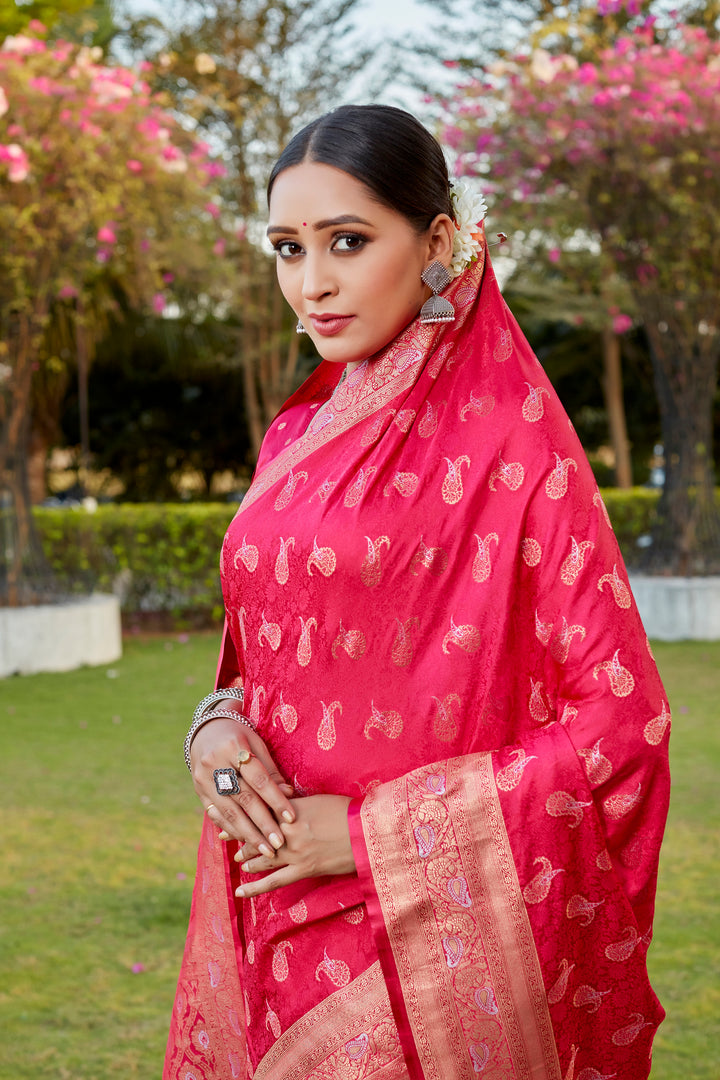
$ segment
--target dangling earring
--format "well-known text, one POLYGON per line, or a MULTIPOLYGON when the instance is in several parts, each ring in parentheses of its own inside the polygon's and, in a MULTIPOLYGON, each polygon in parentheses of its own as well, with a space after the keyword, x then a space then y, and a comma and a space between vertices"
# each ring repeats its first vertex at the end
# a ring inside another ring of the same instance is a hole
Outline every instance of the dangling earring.
POLYGON ((307 331, 299 318, 296 327, 296 334, 302 334, 307 333, 307 331))
POLYGON ((420 312, 420 322, 425 323, 450 322, 454 321, 456 313, 452 304, 446 299, 437 294, 451 283, 452 278, 442 263, 436 260, 427 267, 421 275, 421 280, 430 287, 434 295, 426 301, 420 312))

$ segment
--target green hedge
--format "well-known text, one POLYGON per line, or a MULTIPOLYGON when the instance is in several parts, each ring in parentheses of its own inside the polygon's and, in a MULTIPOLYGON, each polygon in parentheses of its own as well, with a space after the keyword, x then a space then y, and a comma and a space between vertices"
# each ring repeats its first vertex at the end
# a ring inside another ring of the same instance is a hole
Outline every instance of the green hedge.
POLYGON ((223 537, 237 506, 228 504, 121 504, 98 507, 93 513, 82 509, 35 508, 34 514, 45 552, 60 585, 69 592, 93 588, 119 595, 124 613, 147 612, 168 612, 175 616, 198 610, 216 619, 222 615, 222 601, 219 583, 219 554, 223 537))
MULTIPOLYGON (((88 586, 120 595, 124 612, 167 612, 174 615, 200 611, 216 619, 223 613, 218 570, 220 545, 236 506, 228 504, 125 504, 99 507, 93 514, 81 509, 35 509, 35 517, 48 559, 61 584, 71 591, 88 586)), ((650 532, 659 492, 643 488, 629 490, 603 489, 603 495, 625 558, 631 564, 638 559, 637 537, 650 532)))

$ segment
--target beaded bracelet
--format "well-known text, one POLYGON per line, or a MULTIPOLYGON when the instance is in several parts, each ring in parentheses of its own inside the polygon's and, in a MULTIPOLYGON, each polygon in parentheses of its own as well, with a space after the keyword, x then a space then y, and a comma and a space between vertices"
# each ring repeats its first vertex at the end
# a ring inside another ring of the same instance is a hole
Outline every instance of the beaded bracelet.
POLYGON ((255 733, 256 729, 249 719, 241 714, 232 710, 219 708, 203 714, 195 719, 193 721, 184 742, 184 757, 187 768, 191 771, 190 749, 194 738, 198 730, 208 722, 216 718, 228 718, 233 720, 248 727, 255 733))

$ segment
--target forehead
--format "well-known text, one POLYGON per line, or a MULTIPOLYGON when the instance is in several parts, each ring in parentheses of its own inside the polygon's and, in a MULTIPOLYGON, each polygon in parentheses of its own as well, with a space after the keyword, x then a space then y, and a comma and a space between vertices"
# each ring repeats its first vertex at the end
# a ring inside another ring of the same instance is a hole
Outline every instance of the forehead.
POLYGON ((376 201, 363 183, 338 168, 321 163, 305 162, 290 167, 279 174, 273 186, 269 206, 270 224, 296 224, 297 218, 307 222, 354 213, 366 219, 371 213, 374 219, 385 213, 394 213, 376 201))

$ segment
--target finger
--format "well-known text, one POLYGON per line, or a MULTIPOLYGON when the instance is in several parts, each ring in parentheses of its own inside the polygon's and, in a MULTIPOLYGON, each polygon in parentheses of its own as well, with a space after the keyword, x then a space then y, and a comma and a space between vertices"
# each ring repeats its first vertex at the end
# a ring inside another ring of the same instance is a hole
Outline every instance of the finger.
POLYGON ((302 871, 296 866, 287 865, 278 870, 254 881, 246 882, 235 891, 235 895, 240 898, 249 898, 273 891, 285 885, 290 884, 302 878, 302 871))
POLYGON ((247 761, 239 765, 243 779, 255 790, 264 803, 268 805, 274 813, 277 821, 284 821, 291 824, 295 819, 295 812, 285 792, 281 789, 281 785, 292 795, 293 789, 287 783, 277 769, 272 759, 263 747, 247 761))
POLYGON ((243 834, 243 840, 253 842, 259 849, 262 842, 270 846, 273 852, 284 845, 285 841, 280 828, 270 809, 253 788, 242 781, 240 787, 240 791, 230 799, 221 807, 224 818, 232 822, 238 810, 252 824, 252 831, 243 834))
POLYGON ((241 868, 243 872, 251 874, 258 874, 277 870, 282 866, 289 865, 282 856, 282 852, 278 852, 274 858, 269 859, 261 855, 246 860, 241 863, 241 868))
POLYGON ((257 857, 258 851, 251 843, 244 843, 238 850, 238 851, 234 857, 236 861, 240 862, 257 857))
MULTIPOLYGON (((275 845, 268 842, 251 821, 232 801, 228 800, 221 810, 217 804, 209 804, 206 811, 210 819, 221 831, 221 839, 237 839, 241 844, 250 843, 255 850, 269 858, 274 857, 275 845)), ((278 837, 274 836, 277 844, 278 837)))

